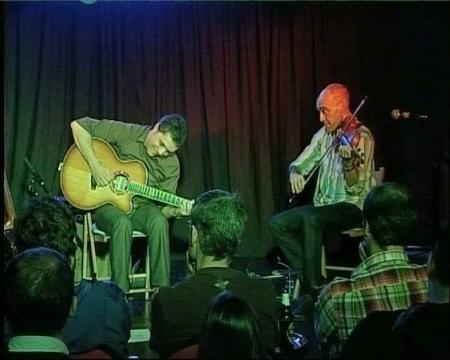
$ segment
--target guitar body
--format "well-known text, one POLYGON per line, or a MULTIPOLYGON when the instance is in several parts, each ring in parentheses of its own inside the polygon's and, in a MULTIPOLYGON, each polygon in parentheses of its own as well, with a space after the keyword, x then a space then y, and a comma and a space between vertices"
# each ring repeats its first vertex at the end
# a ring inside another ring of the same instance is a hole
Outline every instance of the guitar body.
MULTIPOLYGON (((131 213, 132 209, 132 198, 135 194, 125 191, 117 190, 113 184, 116 180, 107 185, 102 187, 95 184, 88 164, 75 144, 69 148, 65 156, 60 174, 60 183, 63 194, 70 204, 82 210, 92 210, 106 204, 111 204, 126 213, 131 213)), ((96 138, 92 138, 92 145, 97 158, 101 160, 104 166, 112 171, 115 179, 130 181, 134 181, 145 185, 147 181, 147 173, 145 165, 140 160, 133 160, 125 161, 118 158, 112 146, 102 139, 96 138)))

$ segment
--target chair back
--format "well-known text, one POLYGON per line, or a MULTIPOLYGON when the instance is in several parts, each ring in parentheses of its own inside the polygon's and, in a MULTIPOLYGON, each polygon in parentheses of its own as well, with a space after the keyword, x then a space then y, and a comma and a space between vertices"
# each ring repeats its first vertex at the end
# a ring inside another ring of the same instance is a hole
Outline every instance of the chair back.
POLYGON ((376 185, 379 185, 383 183, 385 175, 385 167, 380 167, 377 171, 376 169, 374 176, 376 181, 376 185))

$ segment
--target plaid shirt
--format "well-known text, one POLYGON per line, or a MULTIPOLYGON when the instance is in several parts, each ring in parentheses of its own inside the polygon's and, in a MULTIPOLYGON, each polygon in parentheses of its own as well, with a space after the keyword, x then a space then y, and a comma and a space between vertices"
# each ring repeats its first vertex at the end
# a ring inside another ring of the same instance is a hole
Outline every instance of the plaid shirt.
POLYGON ((389 250, 376 253, 364 260, 352 273, 350 279, 336 278, 323 289, 315 306, 314 325, 319 344, 324 345, 331 357, 339 355, 342 345, 358 323, 370 313, 374 311, 394 311, 408 308, 414 304, 426 303, 427 299, 428 273, 426 265, 416 265, 410 263, 404 250, 389 250))

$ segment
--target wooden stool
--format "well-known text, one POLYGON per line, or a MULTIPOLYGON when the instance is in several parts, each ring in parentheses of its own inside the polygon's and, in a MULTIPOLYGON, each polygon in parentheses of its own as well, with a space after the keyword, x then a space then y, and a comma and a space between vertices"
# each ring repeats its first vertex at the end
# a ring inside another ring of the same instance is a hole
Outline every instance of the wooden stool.
MULTIPOLYGON (((82 255, 82 278, 87 279, 95 278, 101 280, 106 278, 98 278, 97 256, 95 246, 95 242, 107 243, 110 238, 106 233, 96 227, 92 220, 91 212, 86 212, 83 216, 83 244, 82 255), (88 276, 87 266, 89 254, 91 255, 92 273, 91 277, 88 276)), ((135 273, 130 260, 129 279, 132 285, 137 280, 144 279, 145 287, 130 289, 127 294, 145 293, 145 300, 149 300, 149 295, 152 290, 150 282, 150 247, 146 235, 138 231, 133 231, 132 238, 145 238, 147 242, 146 244, 145 265, 145 272, 135 273)), ((130 252, 130 258, 132 256, 130 252)))

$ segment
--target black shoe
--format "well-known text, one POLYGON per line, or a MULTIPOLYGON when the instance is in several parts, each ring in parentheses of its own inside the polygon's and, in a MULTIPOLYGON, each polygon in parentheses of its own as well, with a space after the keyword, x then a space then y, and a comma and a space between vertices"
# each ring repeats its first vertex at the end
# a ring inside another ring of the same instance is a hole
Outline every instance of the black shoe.
POLYGON ((311 286, 312 288, 313 294, 315 295, 315 299, 317 299, 317 297, 318 297, 325 286, 326 285, 315 285, 311 286))
POLYGON ((315 302, 320 293, 323 288, 323 286, 316 286, 304 285, 302 291, 301 290, 302 295, 307 295, 311 297, 314 302, 315 302))
POLYGON ((314 304, 315 300, 308 294, 305 294, 301 296, 293 303, 293 314, 295 318, 301 321, 306 321, 311 318, 314 312, 314 304))

